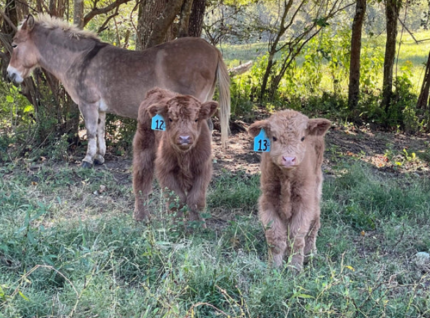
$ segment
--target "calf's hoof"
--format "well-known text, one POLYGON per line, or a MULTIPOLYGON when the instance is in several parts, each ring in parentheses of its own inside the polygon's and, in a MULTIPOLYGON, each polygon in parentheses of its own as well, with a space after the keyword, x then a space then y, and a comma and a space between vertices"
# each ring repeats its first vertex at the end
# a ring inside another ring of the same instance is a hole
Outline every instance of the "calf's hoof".
POLYGON ((134 209, 133 217, 135 221, 139 222, 143 221, 145 222, 149 222, 150 218, 149 213, 147 211, 135 210, 134 209))
POLYGON ((93 165, 90 163, 86 161, 82 161, 81 167, 84 168, 92 168, 93 165))
POLYGON ((315 256, 316 258, 317 252, 316 250, 310 253, 305 255, 304 259, 304 263, 305 265, 309 263, 315 256))
POLYGON ((288 266, 289 271, 293 273, 294 274, 298 274, 302 271, 303 267, 303 264, 294 262, 293 260, 288 266))

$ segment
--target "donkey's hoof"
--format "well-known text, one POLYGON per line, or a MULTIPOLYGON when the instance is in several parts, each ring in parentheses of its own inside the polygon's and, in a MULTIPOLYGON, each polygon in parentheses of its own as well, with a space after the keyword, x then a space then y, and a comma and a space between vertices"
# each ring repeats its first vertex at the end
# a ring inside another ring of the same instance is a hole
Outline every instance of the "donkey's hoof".
POLYGON ((94 159, 94 165, 103 165, 104 163, 104 161, 105 160, 101 161, 98 159, 94 159))
POLYGON ((92 168, 93 165, 90 163, 86 161, 82 161, 81 167, 84 168, 92 168))

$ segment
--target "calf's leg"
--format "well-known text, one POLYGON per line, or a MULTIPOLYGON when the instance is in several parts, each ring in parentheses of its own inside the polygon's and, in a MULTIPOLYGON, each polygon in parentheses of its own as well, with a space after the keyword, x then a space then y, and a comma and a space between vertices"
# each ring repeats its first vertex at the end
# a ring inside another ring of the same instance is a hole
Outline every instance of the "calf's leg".
POLYGON ((165 197, 167 198, 167 209, 172 213, 176 213, 178 218, 182 217, 182 211, 181 211, 183 207, 186 203, 186 195, 184 191, 179 184, 178 180, 176 178, 175 174, 169 171, 163 171, 157 173, 157 177, 159 182, 162 189, 166 188, 173 192, 177 196, 179 197, 179 206, 176 204, 174 196, 170 195, 170 193, 165 193, 165 197))
POLYGON ((304 256, 305 238, 309 231, 311 223, 308 217, 309 210, 302 205, 293 215, 290 222, 288 226, 289 240, 289 244, 288 249, 289 255, 292 251, 292 257, 291 264, 297 271, 301 271, 303 264, 304 260, 304 256))
POLYGON ((271 202, 273 202, 274 198, 267 198, 264 196, 260 199, 260 203, 259 216, 261 221, 264 227, 266 239, 270 250, 273 266, 277 268, 282 265, 283 258, 287 245, 287 229, 285 223, 281 219, 275 209, 275 208, 271 202))
POLYGON ((205 169, 205 170, 202 174, 195 176, 194 182, 192 188, 188 193, 187 198, 187 204, 189 209, 191 221, 201 221, 202 219, 200 214, 204 209, 206 205, 206 193, 208 185, 210 180, 210 176, 209 169, 205 169))
POLYGON ((316 246, 316 238, 320 227, 320 223, 319 214, 316 220, 315 219, 312 225, 308 234, 305 239, 304 258, 304 263, 308 262, 310 257, 312 254, 316 254, 317 251, 316 246))
POLYGON ((138 221, 149 218, 150 214, 145 204, 151 190, 154 171, 154 164, 156 153, 156 146, 154 133, 148 130, 146 131, 139 131, 139 128, 134 136, 133 145, 133 186, 135 197, 134 219, 138 221))

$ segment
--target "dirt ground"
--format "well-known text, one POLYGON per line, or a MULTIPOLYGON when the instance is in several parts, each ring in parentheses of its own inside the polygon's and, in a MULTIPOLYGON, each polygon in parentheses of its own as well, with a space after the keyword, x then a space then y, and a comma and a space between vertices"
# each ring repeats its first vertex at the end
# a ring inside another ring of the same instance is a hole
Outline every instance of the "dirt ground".
MULTIPOLYGON (((326 150, 323 170, 326 175, 332 174, 333 168, 342 160, 358 160, 370 165, 378 173, 394 177, 407 173, 413 173, 417 176, 430 177, 430 134, 409 135, 402 133, 398 133, 379 131, 373 131, 365 127, 343 126, 334 123, 326 136, 326 150)), ((232 121, 228 149, 223 151, 220 144, 220 134, 218 130, 214 130, 213 137, 214 177, 218 176, 224 171, 236 172, 244 171, 248 174, 256 174, 259 170, 261 154, 252 151, 252 139, 247 133, 248 124, 240 120, 232 121)), ((112 171, 119 182, 124 183, 130 182, 130 170, 132 162, 131 158, 122 156, 116 156, 108 152, 105 165, 96 167, 96 169, 107 169, 112 171)), ((76 161, 77 166, 80 161, 76 161)))

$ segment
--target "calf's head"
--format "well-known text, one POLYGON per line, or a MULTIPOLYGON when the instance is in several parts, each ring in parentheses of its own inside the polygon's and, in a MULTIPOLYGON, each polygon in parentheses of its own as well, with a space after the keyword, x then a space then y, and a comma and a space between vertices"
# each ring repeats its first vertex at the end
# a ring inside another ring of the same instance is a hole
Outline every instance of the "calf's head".
POLYGON ((271 144, 270 151, 270 156, 274 164, 284 170, 296 168, 302 162, 306 155, 306 145, 308 136, 323 136, 329 128, 331 124, 329 120, 320 118, 315 119, 311 119, 297 111, 289 110, 285 110, 276 113, 266 120, 258 121, 251 125, 248 131, 250 135, 254 137, 258 135, 261 129, 265 130, 271 144))
POLYGON ((166 124, 166 133, 171 144, 177 151, 185 152, 191 149, 196 143, 200 135, 201 131, 203 125, 207 125, 205 121, 214 114, 218 106, 217 102, 211 101, 203 103, 199 102, 196 98, 188 95, 178 95, 168 100, 164 100, 148 107, 148 111, 151 117, 152 117, 159 113, 164 119, 166 124))

